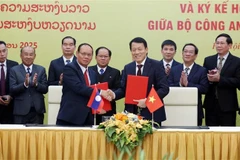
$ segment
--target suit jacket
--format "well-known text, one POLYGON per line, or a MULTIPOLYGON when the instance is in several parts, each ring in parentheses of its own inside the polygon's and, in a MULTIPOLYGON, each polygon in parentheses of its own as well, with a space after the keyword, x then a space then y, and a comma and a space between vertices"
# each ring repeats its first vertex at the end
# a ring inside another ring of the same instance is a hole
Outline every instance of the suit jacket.
POLYGON ((10 94, 9 81, 9 75, 10 69, 14 66, 18 65, 18 63, 14 61, 10 60, 6 60, 7 67, 6 65, 7 68, 6 81, 5 80, 6 84, 5 86, 6 86, 5 90, 6 88, 6 94, 9 95, 10 94))
MULTIPOLYGON (((174 60, 173 61, 171 68, 180 64, 182 64, 174 60)), ((165 66, 164 68, 163 60, 161 60, 159 61, 160 65, 165 72, 165 66)), ((167 74, 165 73, 164 71, 165 75, 167 74)))
MULTIPOLYGON (((0 120, 0 123, 8 123, 12 123, 12 103, 13 105, 12 100, 11 102, 8 106, 0 105, 0 115, 2 120, 4 121, 1 122, 0 120)), ((6 64, 7 70, 6 70, 5 91, 6 95, 10 95, 9 80, 9 75, 10 69, 14 66, 18 65, 18 63, 14 61, 10 60, 6 60, 6 64)))
MULTIPOLYGON (((153 85, 159 96, 162 100, 169 92, 169 88, 165 74, 164 70, 161 67, 159 70, 159 61, 154 60, 149 58, 147 58, 144 65, 142 76, 145 76, 149 78, 148 81, 147 92, 146 97, 147 97, 153 85)), ((127 80, 127 76, 130 75, 136 75, 136 62, 134 61, 130 63, 126 65, 125 65, 124 69, 122 73, 121 83, 121 87, 117 90, 115 92, 116 97, 115 99, 117 100, 124 97, 125 95, 127 80)), ((158 123, 160 123, 166 119, 165 109, 164 106, 154 112, 154 121, 158 123)), ((151 120, 153 115, 149 112, 148 108, 143 108, 141 111, 141 115, 145 118, 149 120, 151 120)), ((138 107, 135 105, 125 104, 125 110, 129 111, 130 112, 134 112, 134 108, 138 107)))
MULTIPOLYGON (((97 81, 101 83, 104 82, 108 82, 108 85, 109 89, 113 90, 113 91, 117 90, 120 86, 120 71, 116 69, 109 66, 108 65, 105 71, 101 76, 98 71, 97 65, 96 65, 94 66, 89 67, 89 68, 94 70, 96 72, 97 76, 97 81)), ((105 116, 110 116, 116 113, 116 103, 115 101, 111 101, 112 110, 103 115, 103 116, 107 115, 105 116)))
MULTIPOLYGON (((52 60, 49 67, 48 78, 48 84, 51 85, 57 85, 59 84, 60 76, 63 72, 63 70, 65 66, 65 62, 63 60, 63 56, 60 56, 62 57, 52 60)), ((74 61, 76 61, 76 57, 74 55, 73 60, 74 61)))
MULTIPOLYGON (((198 90, 198 119, 202 119, 204 116, 202 106, 202 94, 206 94, 207 93, 209 84, 207 76, 207 70, 203 67, 195 63, 194 64, 192 68, 188 77, 188 83, 187 87, 196 87, 198 90)), ((180 81, 181 73, 183 70, 183 64, 182 64, 174 67, 172 67, 168 80, 169 86, 180 87, 180 81)), ((179 96, 183 96, 185 95, 181 95, 179 96)))
POLYGON ((16 115, 24 115, 28 114, 31 108, 31 107, 35 107, 36 111, 39 113, 45 113, 45 108, 44 95, 42 94, 46 94, 48 92, 48 88, 47 79, 45 68, 39 65, 33 64, 32 69, 30 80, 30 84, 28 88, 24 87, 24 83, 26 75, 26 71, 22 63, 21 65, 14 66, 10 71, 10 91, 11 93, 14 97, 14 101, 13 114, 16 115), (32 80, 33 76, 36 72, 38 76, 37 80, 38 84, 36 88, 32 84, 32 80))
MULTIPOLYGON (((229 53, 228 57, 225 62, 220 74, 220 80, 221 81, 212 83, 210 81, 209 89, 205 97, 204 103, 204 107, 207 109, 212 107, 215 102, 215 94, 217 89, 217 91, 219 104, 220 105, 220 109, 224 112, 231 111, 237 111, 238 109, 237 89, 240 85, 240 59, 230 53, 229 53)), ((216 54, 205 58, 204 62, 204 66, 207 70, 211 70, 217 68, 217 62, 218 54, 216 54)))
MULTIPOLYGON (((64 76, 63 77, 63 82, 62 97, 60 105, 60 109, 58 114, 57 119, 72 123, 78 125, 83 125, 89 114, 89 111, 91 114, 91 108, 87 107, 87 104, 91 95, 94 89, 88 86, 87 87, 84 77, 84 75, 77 61, 73 61, 73 62, 67 65, 66 66, 63 71, 64 76)), ((96 84, 97 82, 97 77, 96 72, 89 68, 88 70, 91 83, 92 84, 96 84)))

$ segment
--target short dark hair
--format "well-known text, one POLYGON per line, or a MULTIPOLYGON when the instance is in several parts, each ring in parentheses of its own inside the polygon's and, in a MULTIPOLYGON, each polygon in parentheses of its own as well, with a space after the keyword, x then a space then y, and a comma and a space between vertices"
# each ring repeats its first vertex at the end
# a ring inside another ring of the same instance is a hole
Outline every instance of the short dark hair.
POLYGON ((78 47, 77 51, 79 52, 82 46, 86 45, 90 47, 92 50, 92 55, 93 53, 93 48, 90 44, 86 43, 81 43, 78 47))
POLYGON ((3 44, 6 46, 6 43, 5 42, 0 40, 0 45, 3 44))
POLYGON ((63 44, 65 39, 72 39, 74 43, 75 46, 76 44, 76 39, 70 36, 67 36, 63 38, 62 41, 62 46, 63 44))
POLYGON ((146 40, 140 37, 137 37, 133 39, 129 42, 130 51, 132 48, 132 46, 131 46, 133 42, 138 43, 143 43, 145 48, 147 48, 147 44, 146 40))
POLYGON ((174 46, 175 50, 177 50, 177 47, 175 42, 171 40, 168 39, 168 40, 163 41, 161 45, 161 48, 162 50, 165 45, 169 45, 174 46))
POLYGON ((226 40, 227 44, 233 44, 232 38, 230 37, 231 36, 225 33, 221 33, 223 34, 218 35, 215 40, 215 43, 219 37, 226 37, 226 40))
POLYGON ((30 46, 25 46, 21 48, 20 51, 20 55, 22 53, 24 48, 29 47, 31 47, 33 50, 35 55, 35 48, 30 46))
POLYGON ((103 46, 102 46, 98 48, 97 48, 95 52, 96 57, 97 56, 100 49, 106 49, 108 51, 109 55, 110 58, 112 54, 111 50, 103 46))
POLYGON ((185 47, 191 45, 189 46, 193 46, 195 49, 195 54, 198 54, 198 50, 199 51, 196 45, 192 43, 188 43, 184 45, 182 49, 183 52, 185 48, 185 47))

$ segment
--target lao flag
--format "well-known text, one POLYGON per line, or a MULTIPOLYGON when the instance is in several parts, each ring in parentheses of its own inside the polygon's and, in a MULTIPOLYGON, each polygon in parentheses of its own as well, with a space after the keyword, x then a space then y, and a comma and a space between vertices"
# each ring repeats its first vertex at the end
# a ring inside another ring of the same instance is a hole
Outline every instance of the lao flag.
POLYGON ((103 107, 104 103, 101 97, 99 92, 98 91, 96 87, 94 87, 94 89, 88 102, 87 106, 93 109, 94 110, 99 110, 103 107))

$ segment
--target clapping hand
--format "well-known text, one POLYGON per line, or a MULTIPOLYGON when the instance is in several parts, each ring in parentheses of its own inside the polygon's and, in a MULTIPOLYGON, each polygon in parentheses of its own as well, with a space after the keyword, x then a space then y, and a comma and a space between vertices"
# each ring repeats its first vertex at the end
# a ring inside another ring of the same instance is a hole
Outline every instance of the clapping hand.
POLYGON ((25 77, 24 85, 27 87, 29 86, 30 80, 30 76, 28 72, 25 77))
POLYGON ((209 70, 209 73, 207 75, 209 81, 212 82, 219 82, 220 78, 220 74, 218 70, 216 69, 212 69, 214 70, 209 70))
POLYGON ((37 84, 37 80, 38 76, 36 72, 33 77, 33 86, 36 87, 38 83, 37 84))
POLYGON ((188 83, 188 81, 187 77, 188 77, 186 73, 183 71, 182 71, 180 79, 180 82, 181 86, 186 87, 187 87, 188 83))

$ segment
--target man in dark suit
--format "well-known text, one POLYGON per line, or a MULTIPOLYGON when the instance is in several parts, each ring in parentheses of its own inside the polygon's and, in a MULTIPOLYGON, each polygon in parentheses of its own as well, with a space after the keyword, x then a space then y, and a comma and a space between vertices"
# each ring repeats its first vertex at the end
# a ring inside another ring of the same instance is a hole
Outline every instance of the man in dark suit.
POLYGON ((52 60, 49 67, 48 82, 49 85, 62 85, 63 73, 62 75, 64 66, 71 62, 76 60, 76 56, 75 58, 74 53, 76 46, 76 41, 73 37, 69 36, 67 36, 62 39, 62 49, 63 55, 59 58, 52 60))
POLYGON ((33 64, 36 56, 35 49, 28 46, 21 49, 20 56, 22 60, 22 64, 13 67, 10 71, 10 91, 14 98, 14 105, 13 109, 14 119, 14 123, 19 124, 26 124, 30 123, 37 124, 43 124, 45 109, 44 94, 48 92, 47 78, 45 68, 39 65, 33 64))
POLYGON ((93 116, 91 110, 87 105, 88 102, 93 90, 89 85, 97 83, 97 76, 94 70, 87 68, 92 59, 93 55, 93 49, 91 45, 86 43, 79 44, 76 54, 77 60, 67 65, 66 66, 63 71, 64 76, 63 77, 63 93, 60 105, 60 109, 57 118, 57 125, 74 126, 78 126, 93 125, 93 116))
POLYGON ((198 53, 198 49, 194 44, 190 43, 186 44, 185 44, 182 50, 182 52, 183 64, 179 65, 176 66, 172 68, 170 74, 168 78, 168 82, 170 86, 181 87, 196 87, 198 90, 198 117, 196 117, 198 120, 198 126, 202 126, 202 120, 204 117, 202 105, 202 94, 203 94, 207 93, 208 87, 207 70, 203 67, 195 63, 198 53))
POLYGON ((205 97, 204 104, 205 111, 206 115, 206 125, 211 126, 236 126, 236 112, 238 109, 237 88, 240 86, 240 59, 230 53, 230 49, 233 43, 231 37, 227 34, 224 33, 217 36, 215 40, 215 45, 217 52, 217 54, 210 56, 205 58, 204 62, 204 66, 208 71, 208 79, 210 83, 209 89, 205 97))
POLYGON ((180 63, 174 60, 174 57, 176 53, 177 47, 175 42, 171 40, 166 40, 162 43, 161 47, 161 51, 163 58, 160 62, 160 66, 165 70, 165 74, 168 76, 170 72, 171 68, 179 64, 180 64, 180 63))
MULTIPOLYGON (((148 53, 148 50, 147 43, 144 39, 140 37, 137 37, 130 41, 129 45, 132 55, 132 57, 134 61, 126 65, 125 66, 123 71, 122 72, 121 82, 121 86, 118 90, 114 91, 114 94, 112 95, 113 99, 117 100, 123 98, 125 95, 127 80, 127 76, 130 75, 136 75, 141 72, 142 74, 140 75, 148 77, 147 93, 146 96, 147 97, 153 85, 158 95, 162 100, 169 92, 169 89, 166 76, 165 75, 164 71, 161 67, 159 70, 159 61, 154 60, 147 57, 148 53)), ((135 114, 139 114, 145 118, 145 119, 152 120, 152 115, 150 111, 147 109, 145 104, 146 98, 143 99, 135 100, 133 101, 137 102, 137 105, 125 104, 125 110, 127 111, 135 114)), ((165 110, 164 106, 154 112, 154 121, 157 123, 161 124, 162 121, 166 120, 165 110)))
MULTIPOLYGON (((117 69, 113 68, 108 65, 110 61, 112 53, 108 48, 104 47, 99 47, 98 49, 97 47, 95 54, 96 52, 95 58, 97 62, 97 65, 88 68, 94 69, 93 70, 97 73, 98 81, 98 82, 102 83, 103 82, 108 82, 108 88, 114 91, 120 87, 120 71, 117 69)), ((103 109, 103 112, 98 114, 97 117, 97 123, 98 125, 101 121, 102 123, 102 117, 105 116, 111 116, 116 113, 116 103, 115 101, 111 101, 111 105, 112 109, 111 111, 105 112, 103 109)))
POLYGON ((18 65, 18 63, 14 61, 10 60, 7 59, 8 51, 6 44, 4 41, 0 41, 0 74, 1 72, 0 77, 0 124, 9 124, 13 123, 13 115, 12 100, 12 96, 10 95, 9 88, 9 72, 12 67, 18 65))

